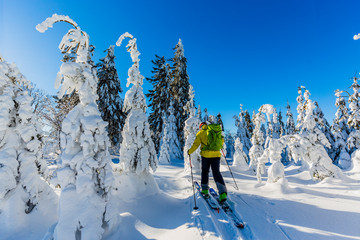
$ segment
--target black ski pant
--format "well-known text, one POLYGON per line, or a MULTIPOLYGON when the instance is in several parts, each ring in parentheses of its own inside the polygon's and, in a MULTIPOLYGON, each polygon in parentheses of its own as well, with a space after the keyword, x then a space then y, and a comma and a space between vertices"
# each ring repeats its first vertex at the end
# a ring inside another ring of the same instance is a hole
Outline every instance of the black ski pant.
POLYGON ((214 180, 216 184, 219 194, 226 193, 227 193, 227 190, 222 176, 220 172, 220 157, 212 158, 208 158, 202 157, 201 168, 201 186, 203 190, 209 189, 209 171, 211 166, 214 180))

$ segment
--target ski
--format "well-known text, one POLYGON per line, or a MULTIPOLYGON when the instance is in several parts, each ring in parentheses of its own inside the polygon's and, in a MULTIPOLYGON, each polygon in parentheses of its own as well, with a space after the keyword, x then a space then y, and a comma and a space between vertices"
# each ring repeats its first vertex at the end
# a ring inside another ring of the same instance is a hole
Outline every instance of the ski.
POLYGON ((215 198, 223 210, 229 217, 235 226, 239 228, 244 228, 244 222, 240 219, 238 215, 234 209, 228 202, 229 200, 226 201, 222 203, 220 203, 219 198, 219 196, 216 191, 212 188, 210 188, 209 191, 211 195, 215 198))
POLYGON ((201 193, 201 188, 198 182, 196 180, 195 182, 195 186, 199 193, 202 197, 208 204, 212 209, 217 210, 217 212, 219 212, 219 208, 217 202, 209 195, 208 197, 204 196, 205 195, 201 193))

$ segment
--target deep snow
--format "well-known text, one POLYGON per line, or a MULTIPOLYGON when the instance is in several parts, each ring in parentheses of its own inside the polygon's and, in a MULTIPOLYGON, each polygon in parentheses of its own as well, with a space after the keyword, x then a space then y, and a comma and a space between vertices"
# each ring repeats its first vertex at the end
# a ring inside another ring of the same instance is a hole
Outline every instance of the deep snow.
MULTIPOLYGON (((119 188, 118 198, 120 221, 114 231, 105 235, 103 239, 132 239, 136 240, 147 239, 236 239, 246 238, 255 239, 305 239, 309 240, 334 239, 360 239, 360 210, 359 206, 360 198, 360 172, 346 172, 347 177, 343 179, 336 179, 330 178, 318 183, 312 181, 309 172, 300 171, 300 166, 290 165, 285 168, 285 179, 277 183, 266 183, 267 177, 263 176, 263 183, 259 184, 256 177, 249 172, 239 171, 234 168, 233 172, 240 190, 235 190, 233 181, 226 165, 222 165, 221 169, 228 187, 230 198, 236 204, 236 208, 246 223, 246 229, 239 231, 229 223, 223 214, 209 211, 203 200, 196 193, 196 199, 199 210, 193 210, 194 204, 193 192, 190 175, 185 175, 182 162, 171 164, 160 164, 154 176, 159 189, 151 192, 146 191, 146 186, 155 184, 151 180, 142 183, 144 188, 135 191, 130 188, 140 185, 131 183, 133 176, 128 176, 115 172, 116 182, 119 188)), ((21 225, 6 221, 4 214, 0 214, 0 239, 41 239, 49 226, 56 221, 56 205, 50 204, 29 214, 26 219, 21 219, 21 225), (13 225, 21 226, 18 228, 9 227, 13 225)), ((197 172, 194 177, 199 180, 197 172)))

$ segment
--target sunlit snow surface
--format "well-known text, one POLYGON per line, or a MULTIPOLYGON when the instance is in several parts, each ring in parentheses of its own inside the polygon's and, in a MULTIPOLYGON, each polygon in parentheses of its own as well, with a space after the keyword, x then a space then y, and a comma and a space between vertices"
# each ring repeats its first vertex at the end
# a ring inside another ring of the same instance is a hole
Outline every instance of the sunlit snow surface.
MULTIPOLYGON (((120 221, 114 231, 105 233, 104 239, 132 239, 136 240, 147 239, 230 239, 287 239, 360 239, 360 210, 359 206, 360 196, 360 172, 346 172, 344 179, 337 179, 329 178, 319 183, 312 182, 308 171, 299 171, 300 166, 291 165, 285 168, 285 179, 274 184, 266 183, 267 175, 263 176, 263 184, 258 184, 256 176, 247 171, 232 170, 240 190, 236 191, 230 174, 224 162, 221 167, 229 190, 231 200, 235 202, 236 208, 246 223, 247 228, 240 231, 233 227, 221 213, 211 212, 207 209, 206 205, 197 194, 196 199, 199 210, 193 211, 194 201, 190 177, 184 175, 183 164, 176 161, 173 165, 160 165, 154 174, 159 190, 151 178, 142 177, 143 181, 134 182, 134 177, 115 173, 116 182, 119 188, 118 197, 120 221), (140 191, 134 191, 133 187, 137 187, 140 191), (146 187, 154 190, 147 191, 146 187)), ((13 209, 13 222, 7 222, 4 214, 0 213, 0 239, 41 239, 49 226, 56 221, 56 205, 49 202, 47 206, 37 209, 23 219, 16 219, 17 209, 13 209)), ((9 210, 13 205, 0 205, 0 209, 9 210)), ((195 175, 195 179, 199 180, 199 176, 195 175)))

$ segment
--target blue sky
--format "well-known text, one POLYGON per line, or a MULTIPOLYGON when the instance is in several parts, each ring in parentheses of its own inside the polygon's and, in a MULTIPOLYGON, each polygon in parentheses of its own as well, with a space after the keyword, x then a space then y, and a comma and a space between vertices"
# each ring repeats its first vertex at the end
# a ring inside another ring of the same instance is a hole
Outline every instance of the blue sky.
MULTIPOLYGON (((61 39, 71 26, 65 23, 56 23, 53 28, 42 34, 36 31, 35 26, 54 13, 68 16, 78 23, 82 30, 89 34, 91 43, 96 47, 94 62, 105 56, 104 50, 110 45, 114 45, 121 33, 130 32, 138 39, 138 48, 141 53, 140 70, 145 77, 151 77, 152 61, 155 54, 169 58, 173 57, 173 48, 181 37, 183 42, 186 56, 188 60, 188 71, 196 96, 196 102, 213 114, 220 112, 223 116, 226 129, 234 129, 233 115, 238 114, 240 103, 251 112, 266 103, 272 104, 285 115, 288 100, 294 113, 296 108, 297 87, 302 84, 310 91, 312 99, 318 102, 328 120, 332 122, 336 109, 334 91, 338 89, 346 90, 351 84, 351 78, 356 71, 360 71, 360 41, 354 41, 353 36, 360 32, 360 20, 358 16, 360 1, 323 1, 291 0, 277 1, 241 0, 227 1, 204 0, 160 1, 155 0, 115 1, 92 1, 0 0, 0 52, 7 61, 16 63, 26 77, 51 94, 55 94, 54 81, 60 66, 62 56, 58 48, 61 39)), ((116 62, 123 89, 126 90, 127 69, 131 66, 131 60, 124 46, 115 48, 116 62)), ((145 89, 149 89, 149 83, 144 84, 145 89)))

